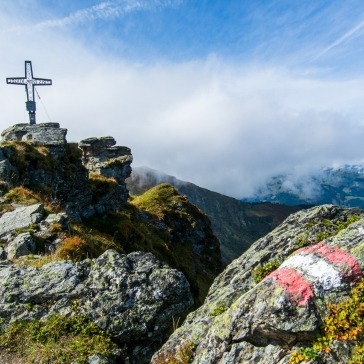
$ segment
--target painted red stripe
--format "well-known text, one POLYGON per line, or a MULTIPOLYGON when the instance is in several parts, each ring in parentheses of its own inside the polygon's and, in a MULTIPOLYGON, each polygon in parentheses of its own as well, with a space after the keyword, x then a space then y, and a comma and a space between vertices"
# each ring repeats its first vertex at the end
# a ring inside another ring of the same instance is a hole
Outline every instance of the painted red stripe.
POLYGON ((310 283, 304 279, 300 273, 294 269, 281 268, 273 272, 264 279, 272 279, 282 288, 289 294, 291 300, 299 306, 306 306, 311 298, 314 296, 313 292, 312 287, 310 283))
POLYGON ((361 268, 358 262, 352 255, 338 247, 334 247, 326 245, 326 244, 322 242, 311 247, 303 248, 295 253, 314 254, 321 257, 330 263, 335 265, 340 271, 343 277, 351 281, 357 281, 361 277, 362 273, 361 268))

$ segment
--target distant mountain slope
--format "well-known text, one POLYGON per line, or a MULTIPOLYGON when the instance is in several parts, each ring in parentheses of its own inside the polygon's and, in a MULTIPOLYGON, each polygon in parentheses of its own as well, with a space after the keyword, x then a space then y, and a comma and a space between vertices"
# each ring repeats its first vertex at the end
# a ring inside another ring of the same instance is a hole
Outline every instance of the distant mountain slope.
POLYGON ((315 174, 297 177, 292 175, 286 175, 276 176, 270 179, 266 185, 259 187, 253 197, 243 199, 243 201, 250 202, 263 201, 279 203, 290 205, 305 204, 317 205, 326 204, 334 204, 345 207, 355 207, 364 208, 364 167, 355 165, 346 165, 339 168, 326 168, 315 174))
POLYGON ((238 257, 249 248, 252 243, 272 230, 277 226, 289 215, 294 212, 298 211, 301 207, 267 203, 246 203, 235 199, 209 190, 190 183, 179 180, 174 177, 165 174, 145 167, 138 167, 133 169, 131 177, 127 179, 127 185, 131 195, 139 195, 155 185, 166 182, 172 185, 181 193, 187 196, 190 201, 206 213, 210 218, 215 235, 219 238, 221 245, 221 253, 223 261, 227 263, 238 257))

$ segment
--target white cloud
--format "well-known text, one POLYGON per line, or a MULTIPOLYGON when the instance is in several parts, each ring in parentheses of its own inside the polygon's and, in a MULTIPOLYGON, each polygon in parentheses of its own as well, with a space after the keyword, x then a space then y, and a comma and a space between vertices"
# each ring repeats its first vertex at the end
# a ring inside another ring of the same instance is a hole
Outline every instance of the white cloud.
POLYGON ((98 19, 106 20, 120 17, 128 13, 139 11, 149 11, 155 8, 161 8, 180 4, 180 0, 109 0, 107 1, 102 1, 95 5, 77 10, 64 17, 56 17, 52 16, 51 18, 30 24, 25 24, 3 28, 3 32, 9 33, 16 32, 42 31, 53 28, 64 28, 72 25, 76 25, 82 23, 92 22, 98 19))
MULTIPOLYGON (((68 140, 73 141, 92 136, 113 135, 120 145, 126 145, 132 148, 135 166, 146 165, 219 192, 238 197, 249 194, 257 184, 276 174, 294 171, 298 173, 322 167, 363 160, 364 116, 364 80, 359 77, 355 79, 319 79, 319 72, 294 72, 284 67, 276 68, 268 64, 252 65, 244 63, 238 64, 215 56, 188 62, 173 63, 164 61, 152 64, 140 64, 95 53, 51 27, 43 31, 26 34, 0 35, 0 43, 6 56, 0 59, 1 96, 0 125, 1 130, 17 122, 27 122, 25 111, 25 94, 21 87, 5 85, 5 77, 23 75, 24 59, 32 60, 35 77, 53 78, 53 87, 37 88, 52 120, 69 129, 68 140)), ((40 101, 38 101, 38 122, 49 121, 40 101)))
POLYGON ((319 59, 333 49, 340 46, 341 45, 346 42, 347 42, 354 37, 358 35, 358 33, 364 29, 364 21, 361 21, 360 23, 353 27, 348 31, 337 39, 324 49, 318 54, 316 55, 315 60, 319 59))

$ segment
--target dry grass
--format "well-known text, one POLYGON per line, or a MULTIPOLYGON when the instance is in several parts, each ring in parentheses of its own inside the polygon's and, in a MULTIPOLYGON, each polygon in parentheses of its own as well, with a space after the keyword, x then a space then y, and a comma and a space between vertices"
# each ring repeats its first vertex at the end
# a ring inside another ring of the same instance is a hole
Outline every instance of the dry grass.
POLYGON ((4 196, 6 204, 7 203, 14 203, 26 205, 30 205, 41 202, 43 200, 42 199, 39 194, 36 193, 22 186, 20 186, 12 189, 4 196))
POLYGON ((58 259, 63 259, 76 261, 77 260, 81 260, 87 257, 88 245, 86 241, 78 236, 72 236, 64 239, 57 249, 55 254, 58 259))

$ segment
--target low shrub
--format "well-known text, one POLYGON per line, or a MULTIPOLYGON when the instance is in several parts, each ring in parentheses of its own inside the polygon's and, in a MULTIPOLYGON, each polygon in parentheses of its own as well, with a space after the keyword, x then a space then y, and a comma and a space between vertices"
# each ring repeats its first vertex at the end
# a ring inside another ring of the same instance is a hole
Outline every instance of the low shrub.
POLYGON ((312 359, 320 354, 331 353, 331 344, 335 341, 347 341, 351 343, 356 342, 353 355, 349 364, 358 364, 363 363, 364 353, 364 277, 353 289, 349 298, 337 304, 328 304, 329 313, 324 320, 321 330, 321 333, 311 347, 303 348, 299 351, 295 351, 291 356, 290 363, 295 364, 312 359))
POLYGON ((252 278, 255 283, 259 283, 260 282, 268 275, 275 270, 280 266, 280 262, 277 260, 272 260, 261 266, 256 267, 252 272, 252 278))

